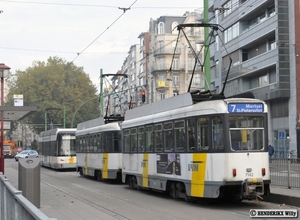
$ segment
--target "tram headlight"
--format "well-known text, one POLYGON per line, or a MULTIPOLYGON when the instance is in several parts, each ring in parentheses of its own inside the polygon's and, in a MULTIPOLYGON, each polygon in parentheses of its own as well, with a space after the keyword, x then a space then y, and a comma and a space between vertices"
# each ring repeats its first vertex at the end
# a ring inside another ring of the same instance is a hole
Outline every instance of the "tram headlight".
POLYGON ((232 170, 233 177, 235 177, 237 174, 237 172, 235 168, 232 170))
POLYGON ((262 176, 265 176, 266 175, 266 171, 265 168, 262 168, 262 176))

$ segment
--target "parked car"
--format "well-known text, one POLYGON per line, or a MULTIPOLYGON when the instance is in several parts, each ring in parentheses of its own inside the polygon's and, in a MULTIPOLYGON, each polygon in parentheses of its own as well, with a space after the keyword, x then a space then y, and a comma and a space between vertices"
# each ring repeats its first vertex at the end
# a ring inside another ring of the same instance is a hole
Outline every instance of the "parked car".
POLYGON ((39 156, 37 151, 33 150, 24 150, 22 151, 14 157, 17 162, 19 159, 20 158, 38 158, 39 156))

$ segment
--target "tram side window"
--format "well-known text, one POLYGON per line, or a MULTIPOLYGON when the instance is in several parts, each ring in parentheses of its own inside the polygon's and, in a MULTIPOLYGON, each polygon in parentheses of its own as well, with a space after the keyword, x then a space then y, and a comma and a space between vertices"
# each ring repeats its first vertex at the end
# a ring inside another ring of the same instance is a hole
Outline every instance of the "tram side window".
POLYGON ((76 152, 80 152, 80 140, 77 136, 76 139, 76 152))
POLYGON ((96 154, 97 150, 97 135, 93 135, 93 146, 94 150, 93 150, 96 154))
POLYGON ((197 150, 201 151, 205 151, 209 150, 209 137, 208 139, 209 131, 209 118, 205 117, 200 117, 202 118, 198 118, 197 125, 197 143, 196 141, 197 146, 197 150))
POLYGON ((163 138, 162 133, 162 125, 160 124, 155 124, 154 127, 154 134, 155 138, 154 136, 155 144, 155 151, 158 152, 162 152, 163 148, 162 141, 163 138))
POLYGON ((50 156, 51 142, 52 141, 47 141, 45 146, 46 146, 45 150, 46 148, 46 154, 44 155, 49 155, 50 156))
POLYGON ((188 135, 187 139, 188 147, 188 151, 194 151, 196 146, 195 135, 196 131, 195 133, 195 119, 188 119, 187 122, 187 127, 188 135))
POLYGON ((85 136, 83 136, 82 139, 82 151, 80 152, 85 152, 85 136))
POLYGON ((113 134, 110 132, 105 132, 104 135, 104 142, 103 147, 104 147, 103 151, 106 152, 112 152, 113 142, 113 134))
POLYGON ((223 121, 222 117, 218 116, 216 116, 212 118, 212 133, 213 137, 212 138, 212 144, 213 150, 224 150, 224 142, 223 125, 223 121))
POLYGON ((91 135, 89 135, 88 138, 88 152, 91 153, 93 152, 93 141, 92 143, 93 138, 92 140, 93 136, 91 135))
POLYGON ((173 124, 172 122, 168 122, 163 124, 164 130, 163 132, 164 136, 164 143, 165 151, 169 152, 174 151, 174 139, 173 124))
POLYGON ((136 152, 137 150, 137 130, 136 128, 132 128, 130 132, 130 144, 131 152, 136 152))
POLYGON ((118 132, 113 132, 113 152, 119 152, 119 139, 118 132))
POLYGON ((153 126, 146 126, 145 131, 146 139, 145 137, 146 147, 146 152, 153 152, 154 140, 153 126))
POLYGON ((57 141, 50 141, 50 143, 49 156, 57 156, 56 151, 57 153, 57 147, 58 149, 57 143, 61 142, 60 141, 56 142, 57 141))
POLYGON ((79 141, 78 139, 79 143, 78 149, 79 148, 78 152, 82 153, 83 151, 83 145, 82 141, 83 143, 82 137, 79 137, 79 141))
POLYGON ((93 153, 94 151, 94 135, 91 135, 90 138, 90 152, 93 153))
POLYGON ((88 152, 89 154, 90 150, 90 135, 87 135, 86 138, 86 142, 85 140, 86 146, 86 152, 88 152))
POLYGON ((96 142, 97 152, 102 152, 102 136, 100 132, 98 135, 97 133, 96 142))
POLYGON ((75 136, 71 136, 70 143, 70 156, 75 156, 76 154, 76 141, 75 136))
POLYGON ((175 151, 178 152, 184 152, 185 150, 187 137, 186 139, 185 126, 184 120, 180 120, 182 121, 175 121, 174 126, 174 130, 175 136, 174 134, 175 140, 175 151))
POLYGON ((144 138, 144 127, 138 127, 138 135, 137 139, 138 143, 138 152, 144 152, 145 148, 144 145, 145 147, 144 138))
POLYGON ((124 152, 130 152, 130 131, 131 130, 128 129, 124 130, 123 135, 124 135, 123 137, 124 139, 123 141, 124 145, 123 143, 124 148, 124 152))

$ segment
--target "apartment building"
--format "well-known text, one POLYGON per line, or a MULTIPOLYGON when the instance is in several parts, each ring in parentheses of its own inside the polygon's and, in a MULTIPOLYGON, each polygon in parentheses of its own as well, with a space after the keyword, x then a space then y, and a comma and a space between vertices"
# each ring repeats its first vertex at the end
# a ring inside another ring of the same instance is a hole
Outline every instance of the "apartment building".
MULTIPOLYGON (((150 41, 149 56, 149 77, 148 82, 149 88, 148 93, 150 102, 154 102, 163 99, 171 97, 182 93, 187 92, 195 63, 195 58, 192 50, 182 33, 178 38, 178 31, 176 27, 178 24, 195 23, 201 16, 201 14, 194 12, 187 12, 182 16, 162 16, 155 20, 151 18, 149 26, 150 41)), ((185 30, 192 46, 196 53, 202 54, 201 46, 203 46, 203 28, 197 28, 191 27, 185 30)), ((205 78, 204 80, 203 70, 199 63, 196 67, 191 86, 192 90, 204 88, 205 78)))
POLYGON ((130 47, 128 54, 123 63, 121 70, 117 72, 115 77, 112 78, 112 87, 109 92, 109 93, 113 94, 110 101, 113 104, 109 112, 112 114, 117 114, 124 115, 126 111, 130 108, 135 107, 140 100, 140 94, 139 78, 138 78, 140 70, 140 44, 135 44, 130 47))
MULTIPOLYGON (((297 45, 295 40, 299 38, 295 33, 298 22, 295 18, 299 16, 299 1, 289 0, 220 0, 208 1, 208 10, 211 23, 216 23, 222 26, 226 30, 220 34, 220 37, 216 36, 214 40, 214 53, 211 53, 211 72, 215 73, 211 79, 211 86, 216 92, 220 91, 228 69, 229 61, 230 56, 232 60, 232 63, 225 92, 225 96, 229 96, 246 92, 252 92, 256 98, 262 99, 268 104, 269 114, 269 141, 275 148, 275 157, 280 158, 286 158, 290 152, 296 157, 297 147, 297 127, 299 127, 299 106, 296 94, 300 94, 296 85, 297 76, 296 65, 299 68, 298 54, 299 50, 299 44, 297 45)), ((298 146, 298 155, 300 151, 298 146)))
MULTIPOLYGON (((178 31, 176 27, 178 24, 191 23, 195 23, 201 14, 194 12, 186 12, 181 16, 162 16, 155 20, 150 18, 149 27, 149 32, 143 32, 138 36, 140 43, 135 45, 131 46, 127 56, 124 61, 121 69, 112 80, 114 89, 109 92, 114 93, 113 98, 115 100, 109 102, 114 103, 110 113, 123 115, 128 109, 153 102, 186 92, 189 86, 195 62, 195 58, 187 41, 181 34, 178 39, 178 31), (141 96, 143 90, 147 96, 143 103, 141 96), (126 74, 128 78, 124 77, 126 74)), ((193 48, 202 58, 203 34, 203 28, 189 28, 186 32, 193 48)), ((191 85, 191 90, 203 89, 205 80, 202 66, 197 64, 191 85)))

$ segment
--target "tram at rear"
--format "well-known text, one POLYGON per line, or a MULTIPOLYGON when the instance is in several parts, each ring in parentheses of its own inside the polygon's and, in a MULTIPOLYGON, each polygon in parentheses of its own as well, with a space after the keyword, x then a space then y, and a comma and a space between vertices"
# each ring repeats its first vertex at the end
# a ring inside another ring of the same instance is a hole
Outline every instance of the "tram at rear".
POLYGON ((121 131, 120 125, 121 123, 120 118, 116 117, 113 119, 110 117, 105 119, 103 118, 99 118, 81 123, 77 125, 76 139, 77 157, 77 172, 82 176, 89 176, 99 180, 106 181, 104 180, 115 181, 121 181, 122 164, 121 131))
POLYGON ((210 198, 232 200, 252 199, 269 194, 270 175, 268 153, 267 105, 263 101, 252 98, 229 98, 199 101, 189 93, 177 96, 127 111, 122 127, 123 131, 123 160, 122 181, 132 187, 167 192, 174 198, 183 198, 188 201, 203 198, 210 198))
POLYGON ((39 152, 41 159, 41 165, 47 167, 55 169, 76 169, 76 154, 75 139, 75 135, 76 129, 68 128, 57 128, 41 132, 39 138, 39 146, 40 150, 39 152))

